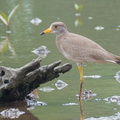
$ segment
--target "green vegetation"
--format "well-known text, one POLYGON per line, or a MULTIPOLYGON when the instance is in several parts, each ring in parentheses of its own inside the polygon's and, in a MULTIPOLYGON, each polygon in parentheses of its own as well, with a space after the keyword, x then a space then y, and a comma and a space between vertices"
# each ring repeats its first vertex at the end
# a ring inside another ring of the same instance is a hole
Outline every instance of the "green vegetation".
POLYGON ((10 50, 13 56, 16 56, 16 53, 13 46, 10 41, 10 37, 9 34, 11 33, 10 28, 10 23, 12 18, 16 11, 19 6, 18 4, 17 6, 15 6, 13 10, 12 10, 8 16, 4 13, 2 12, 0 12, 0 18, 5 25, 6 25, 7 29, 6 34, 7 32, 7 35, 5 39, 6 40, 3 40, 0 44, 0 54, 4 54, 8 49, 10 50))
POLYGON ((81 11, 83 7, 83 5, 79 5, 75 3, 74 6, 77 12, 75 15, 77 18, 75 21, 75 26, 78 26, 79 24, 82 25, 83 23, 80 17, 81 15, 81 11))
POLYGON ((4 13, 2 12, 0 12, 0 18, 5 25, 7 26, 7 30, 9 30, 9 26, 11 21, 11 19, 19 6, 18 4, 17 6, 15 6, 13 10, 12 10, 8 16, 4 13))

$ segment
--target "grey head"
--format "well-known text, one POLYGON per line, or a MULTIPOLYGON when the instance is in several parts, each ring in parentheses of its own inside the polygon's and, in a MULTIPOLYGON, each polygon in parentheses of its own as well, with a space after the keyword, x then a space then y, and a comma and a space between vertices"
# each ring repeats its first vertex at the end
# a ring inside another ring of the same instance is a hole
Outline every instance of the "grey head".
POLYGON ((67 29, 66 25, 62 22, 53 22, 48 29, 47 29, 41 33, 40 34, 42 35, 46 33, 53 33, 57 35, 61 35, 67 32, 68 32, 67 29))
POLYGON ((61 34, 67 31, 67 29, 66 25, 62 22, 55 22, 53 23, 52 23, 50 27, 52 28, 52 33, 59 34, 61 34))

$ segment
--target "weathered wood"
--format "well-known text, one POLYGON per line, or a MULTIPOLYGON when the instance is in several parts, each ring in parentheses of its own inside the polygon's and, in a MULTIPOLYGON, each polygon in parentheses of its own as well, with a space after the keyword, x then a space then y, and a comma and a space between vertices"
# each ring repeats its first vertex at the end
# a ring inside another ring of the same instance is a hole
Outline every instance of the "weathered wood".
POLYGON ((72 66, 72 65, 68 63, 61 66, 59 66, 61 62, 62 61, 58 61, 51 64, 50 65, 40 66, 40 60, 38 59, 36 59, 34 60, 22 67, 18 68, 15 69, 2 66, 0 68, 0 102, 9 102, 19 100, 24 100, 25 98, 31 91, 40 86, 40 84, 42 84, 52 80, 55 78, 59 77, 60 72, 61 73, 64 73, 70 70, 72 66))

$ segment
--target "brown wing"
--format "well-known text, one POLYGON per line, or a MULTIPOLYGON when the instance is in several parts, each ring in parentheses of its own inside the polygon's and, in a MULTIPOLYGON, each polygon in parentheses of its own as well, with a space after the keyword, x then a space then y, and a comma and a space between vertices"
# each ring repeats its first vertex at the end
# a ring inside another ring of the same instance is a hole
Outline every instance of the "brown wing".
POLYGON ((59 45, 58 47, 65 57, 70 60, 73 61, 80 63, 99 63, 99 62, 101 63, 106 61, 107 60, 111 60, 113 59, 110 53, 108 52, 99 45, 93 41, 85 37, 71 33, 69 33, 67 34, 63 37, 61 41, 59 41, 59 45))

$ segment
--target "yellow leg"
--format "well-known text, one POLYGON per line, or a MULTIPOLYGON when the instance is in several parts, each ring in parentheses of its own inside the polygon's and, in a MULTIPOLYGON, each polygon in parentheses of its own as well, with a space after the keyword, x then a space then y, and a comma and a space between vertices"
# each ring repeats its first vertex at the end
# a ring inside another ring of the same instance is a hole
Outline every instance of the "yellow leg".
POLYGON ((83 72, 83 68, 82 64, 77 66, 79 67, 78 68, 80 76, 80 98, 82 98, 82 90, 84 79, 83 72))
POLYGON ((84 79, 83 72, 83 68, 82 64, 80 64, 82 65, 78 64, 78 68, 80 76, 80 92, 79 96, 80 108, 80 120, 84 120, 83 108, 82 103, 82 91, 84 79))
POLYGON ((80 83, 83 82, 84 82, 83 69, 83 67, 79 65, 78 64, 78 68, 80 76, 80 83))

